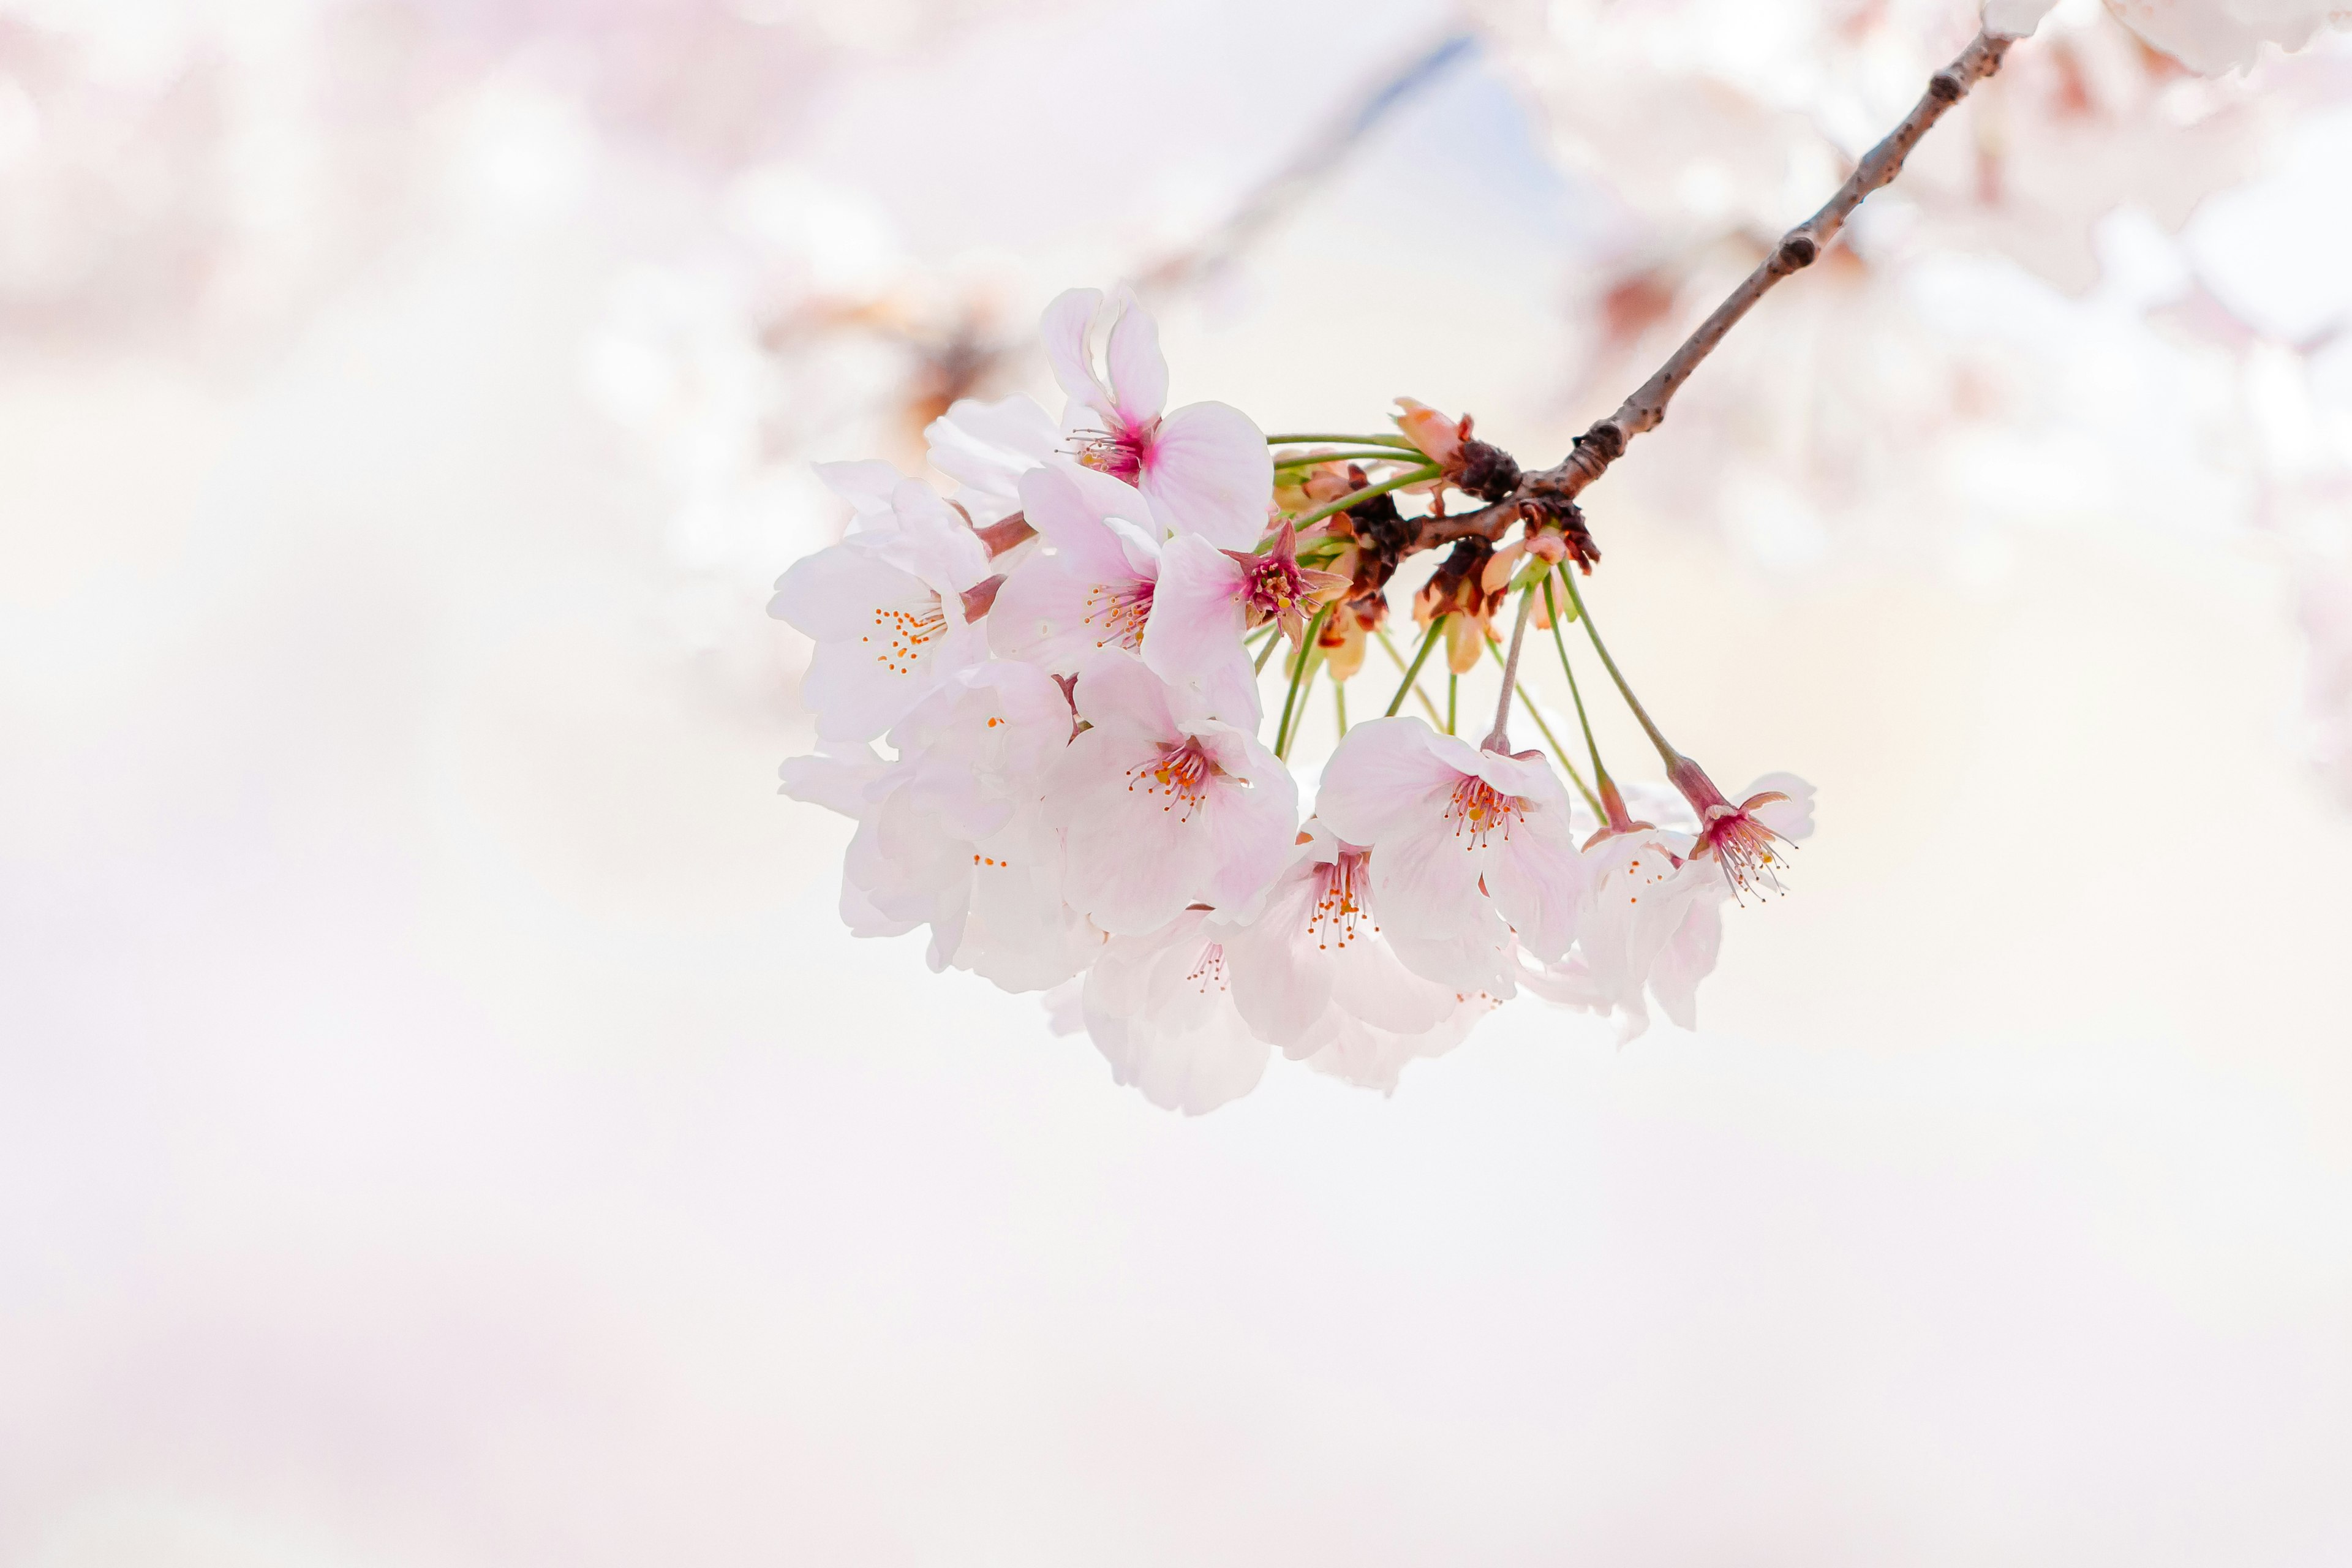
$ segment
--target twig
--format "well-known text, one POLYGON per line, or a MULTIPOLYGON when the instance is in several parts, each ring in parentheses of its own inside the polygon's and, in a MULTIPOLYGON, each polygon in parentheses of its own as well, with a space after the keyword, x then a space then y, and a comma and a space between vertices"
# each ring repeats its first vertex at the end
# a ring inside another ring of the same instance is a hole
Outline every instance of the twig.
POLYGON ((1742 317, 1777 283, 1814 262, 1842 231, 1848 217, 1867 195, 1893 180, 1923 136, 1977 84, 1998 69, 2013 39, 1981 32, 1952 63, 1931 78, 1923 97, 1898 125, 1863 156, 1851 176, 1819 211, 1786 234, 1771 252, 1614 413, 1588 428, 1559 466, 1526 474, 1511 498, 1472 512, 1424 521, 1413 546, 1423 550, 1468 534, 1496 539, 1533 503, 1570 501, 1621 457, 1632 438, 1662 424, 1673 395, 1742 317))

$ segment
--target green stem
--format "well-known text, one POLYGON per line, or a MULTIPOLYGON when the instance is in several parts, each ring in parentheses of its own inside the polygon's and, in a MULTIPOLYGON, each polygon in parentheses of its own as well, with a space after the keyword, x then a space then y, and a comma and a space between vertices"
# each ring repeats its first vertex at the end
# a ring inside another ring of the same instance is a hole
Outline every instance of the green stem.
POLYGON ((1418 664, 1410 666, 1385 628, 1381 627, 1374 633, 1381 646, 1400 671, 1406 673, 1406 682, 1387 711, 1387 716, 1393 716, 1407 690, 1418 700, 1434 726, 1440 718, 1433 703, 1417 682, 1418 664))
POLYGON ((1552 574, 1547 574, 1542 585, 1551 630, 1598 782, 1605 789, 1611 784, 1611 777, 1601 757, 1566 648, 1552 589, 1552 574))
POLYGON ((1351 492, 1345 496, 1289 519, 1295 527, 1302 529, 1327 517, 1392 490, 1441 477, 1442 470, 1433 465, 1426 465, 1351 492))
MULTIPOLYGON (((1409 691, 1418 693, 1417 679, 1435 643, 1442 634, 1446 616, 1441 616, 1433 620, 1409 666, 1405 668, 1403 680, 1386 710, 1384 716, 1392 717, 1396 715, 1409 691)), ((1429 704, 1432 721, 1435 723, 1437 717, 1433 704, 1429 704)))
POLYGON ((1259 651, 1254 667, 1255 672, 1262 674, 1276 649, 1284 640, 1277 626, 1274 636, 1269 638, 1259 651))
POLYGON ((1303 679, 1307 677, 1313 657, 1319 652, 1318 641, 1319 631, 1328 613, 1328 605, 1318 610, 1308 624, 1292 670, 1274 749, 1278 758, 1286 757, 1291 735, 1292 716, 1297 703, 1303 679))
POLYGON ((1632 711, 1670 770, 1683 759, 1650 718, 1627 683, 1601 639, 1577 587, 1573 570, 1559 573, 1568 590, 1571 602, 1607 671, 1632 711))
POLYGON ((1455 734, 1458 700, 1458 677, 1449 668, 1444 731, 1448 735, 1455 734))
POLYGON ((1339 734, 1341 739, 1345 738, 1349 726, 1345 696, 1345 682, 1335 679, 1334 685, 1335 709, 1339 734))
POLYGON ((1425 467, 1428 459, 1416 450, 1390 448, 1378 449, 1329 450, 1287 455, 1277 460, 1275 466, 1278 469, 1301 469, 1324 463, 1336 461, 1402 463, 1425 467))
POLYGON ((1418 452, 1419 448, 1403 436, 1374 435, 1316 434, 1271 434, 1265 438, 1268 446, 1330 444, 1345 443, 1358 446, 1400 447, 1418 452))

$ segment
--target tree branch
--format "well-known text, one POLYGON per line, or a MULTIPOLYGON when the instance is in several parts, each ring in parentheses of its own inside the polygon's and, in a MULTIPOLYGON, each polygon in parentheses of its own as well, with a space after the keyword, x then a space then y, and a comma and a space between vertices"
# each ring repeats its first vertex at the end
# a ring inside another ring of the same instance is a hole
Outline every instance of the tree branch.
POLYGON ((1892 182, 1923 136, 1979 81, 1996 72, 2013 39, 1982 31, 1952 63, 1931 78, 1923 97, 1900 123, 1862 158, 1851 176, 1819 211, 1792 229, 1649 379, 1610 416, 1588 428, 1561 464, 1527 473, 1512 498, 1473 511, 1423 521, 1412 548, 1426 549, 1474 533, 1493 540, 1531 509, 1570 502, 1622 455, 1632 438, 1662 424, 1673 395, 1736 324, 1776 283, 1811 265, 1836 239, 1853 211, 1874 191, 1892 182))

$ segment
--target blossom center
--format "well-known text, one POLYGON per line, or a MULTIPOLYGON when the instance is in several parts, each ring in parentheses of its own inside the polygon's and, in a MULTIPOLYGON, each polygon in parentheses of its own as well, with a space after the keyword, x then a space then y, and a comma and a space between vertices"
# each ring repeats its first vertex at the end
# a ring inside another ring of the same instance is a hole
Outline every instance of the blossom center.
POLYGON ((1300 605, 1307 596, 1307 584, 1295 559, 1261 558, 1246 569, 1243 597, 1252 624, 1280 616, 1300 605))
POLYGON ((1488 836, 1499 830, 1507 842, 1513 823, 1524 816, 1524 799, 1502 794, 1480 776, 1463 774, 1451 795, 1444 815, 1458 839, 1467 838, 1464 847, 1472 851, 1486 848, 1488 836))
POLYGON ((913 603, 878 605, 873 611, 874 631, 860 639, 868 646, 879 645, 874 657, 895 675, 909 673, 928 645, 947 634, 949 627, 940 597, 934 592, 913 603))
POLYGON ((1075 455, 1082 465, 1133 484, 1139 480, 1160 421, 1156 418, 1139 423, 1116 422, 1112 431, 1080 433, 1075 455))
POLYGON ((1196 739, 1187 737, 1183 742, 1162 746, 1157 757, 1129 771, 1129 790, 1162 797, 1161 810, 1181 813, 1179 820, 1188 822, 1200 806, 1213 781, 1224 776, 1223 771, 1205 752, 1196 739))
POLYGON ((1099 626, 1104 634, 1095 644, 1098 648, 1115 645, 1132 651, 1139 648, 1153 601, 1155 584, 1148 580, 1139 580, 1124 584, 1096 584, 1086 595, 1084 614, 1086 620, 1099 626))
POLYGON ((1778 875, 1786 857, 1776 847, 1780 837, 1743 809, 1718 808, 1700 835, 1701 850, 1713 850, 1738 900, 1752 892, 1760 897, 1767 893, 1786 895, 1778 875))
POLYGON ((1364 896, 1368 886, 1368 854, 1343 850, 1334 861, 1317 867, 1315 896, 1308 911, 1307 931, 1320 950, 1343 949, 1362 939, 1367 928, 1375 934, 1379 929, 1367 911, 1364 896))
POLYGON ((1224 953, 1222 943, 1211 942, 1204 947, 1197 963, 1185 978, 1187 984, 1195 984, 1201 994, 1207 994, 1212 989, 1223 990, 1227 987, 1224 953))

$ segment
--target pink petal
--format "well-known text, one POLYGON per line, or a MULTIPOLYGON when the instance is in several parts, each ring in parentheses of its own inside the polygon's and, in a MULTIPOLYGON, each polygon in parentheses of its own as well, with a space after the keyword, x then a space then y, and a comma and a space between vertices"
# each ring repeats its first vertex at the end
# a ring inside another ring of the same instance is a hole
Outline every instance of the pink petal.
POLYGON ((1272 464, 1261 430, 1241 411, 1219 403, 1201 403, 1176 410, 1165 417, 1144 456, 1140 486, 1162 524, 1173 531, 1196 532, 1223 548, 1250 550, 1264 533, 1272 491, 1272 464))
POLYGON ((1177 535, 1164 545, 1142 649, 1144 663, 1168 681, 1189 681, 1203 693, 1212 712, 1232 723, 1255 728, 1261 718, 1255 675, 1244 643, 1245 574, 1234 561, 1198 535, 1177 535))

